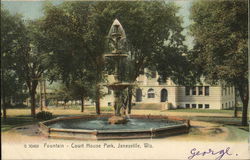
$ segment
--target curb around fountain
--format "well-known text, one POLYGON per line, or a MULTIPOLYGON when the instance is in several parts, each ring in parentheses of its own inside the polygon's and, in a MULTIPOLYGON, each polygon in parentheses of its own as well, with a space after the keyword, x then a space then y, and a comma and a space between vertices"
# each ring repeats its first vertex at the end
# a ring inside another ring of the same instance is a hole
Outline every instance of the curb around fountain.
POLYGON ((171 126, 167 126, 147 129, 138 129, 136 130, 132 129, 120 130, 116 129, 112 130, 85 129, 71 129, 57 128, 53 128, 49 127, 50 124, 58 122, 64 120, 77 119, 81 119, 86 120, 84 119, 104 118, 102 117, 108 118, 113 115, 86 115, 84 116, 61 117, 46 121, 42 122, 39 122, 39 129, 44 136, 50 138, 65 139, 69 139, 92 140, 100 140, 123 139, 130 139, 153 138, 157 138, 170 136, 188 133, 190 126, 190 122, 189 120, 177 117, 168 116, 146 115, 131 115, 130 118, 144 119, 153 120, 157 119, 161 120, 165 120, 174 121, 180 123, 171 126))

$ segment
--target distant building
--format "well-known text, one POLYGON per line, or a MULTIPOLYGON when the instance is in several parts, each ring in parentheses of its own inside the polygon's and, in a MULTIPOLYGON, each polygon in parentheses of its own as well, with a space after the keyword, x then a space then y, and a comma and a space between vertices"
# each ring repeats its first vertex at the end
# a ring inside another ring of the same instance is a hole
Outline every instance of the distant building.
MULTIPOLYGON (((219 85, 212 86, 205 83, 203 85, 191 86, 192 87, 186 86, 181 86, 174 83, 170 79, 163 83, 158 82, 159 75, 155 71, 155 74, 147 75, 149 74, 143 74, 137 77, 137 86, 135 90, 135 94, 132 101, 137 109, 146 105, 150 107, 150 103, 152 106, 157 104, 159 109, 184 108, 189 108, 212 109, 226 109, 234 107, 235 103, 235 91, 234 87, 226 87, 219 85)), ((114 102, 113 92, 107 88, 103 90, 108 94, 101 99, 101 106, 112 106, 114 102)), ((109 76, 109 80, 112 81, 112 76, 109 76)))

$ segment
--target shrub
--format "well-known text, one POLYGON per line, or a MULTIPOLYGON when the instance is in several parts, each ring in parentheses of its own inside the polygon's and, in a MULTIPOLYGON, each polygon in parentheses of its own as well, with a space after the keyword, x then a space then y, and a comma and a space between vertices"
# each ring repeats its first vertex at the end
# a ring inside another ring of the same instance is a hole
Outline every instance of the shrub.
POLYGON ((51 112, 46 111, 42 111, 36 114, 36 118, 42 120, 47 120, 52 119, 53 115, 51 112))

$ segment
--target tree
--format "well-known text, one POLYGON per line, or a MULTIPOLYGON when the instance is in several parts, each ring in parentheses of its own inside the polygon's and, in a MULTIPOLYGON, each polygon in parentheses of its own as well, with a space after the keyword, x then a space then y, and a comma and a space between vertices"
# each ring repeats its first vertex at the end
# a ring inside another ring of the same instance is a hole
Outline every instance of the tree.
MULTIPOLYGON (((51 53, 51 69, 50 80, 61 80, 68 86, 78 84, 85 88, 86 88, 90 85, 84 86, 87 83, 80 84, 77 82, 84 82, 80 79, 88 79, 89 84, 95 86, 96 90, 96 110, 97 114, 100 114, 100 99, 101 95, 99 83, 103 81, 103 63, 102 56, 104 49, 104 35, 99 33, 99 30, 97 30, 96 26, 91 23, 90 12, 90 2, 67 2, 57 6, 49 5, 45 6, 45 16, 43 25, 43 29, 47 36, 47 51, 51 53)), ((79 96, 83 96, 81 93, 79 96)))
POLYGON ((195 44, 191 56, 201 74, 205 76, 207 81, 212 84, 220 82, 224 83, 228 86, 234 86, 238 92, 243 103, 242 120, 242 125, 247 125, 247 114, 249 96, 248 79, 248 62, 247 58, 248 54, 248 43, 247 45, 248 37, 248 5, 247 1, 238 1, 234 0, 230 1, 224 1, 198 1, 193 3, 191 10, 191 18, 193 21, 191 28, 191 32, 195 39, 195 44))
POLYGON ((57 100, 57 104, 59 100, 60 101, 63 101, 64 103, 64 108, 65 110, 66 103, 73 98, 71 97, 69 88, 64 84, 60 84, 55 90, 54 88, 54 96, 53 94, 52 98, 57 100))
POLYGON ((8 11, 1 8, 1 99, 3 100, 3 104, 1 105, 3 108, 3 117, 6 118, 6 106, 7 101, 9 101, 11 97, 15 96, 20 95, 25 91, 24 82, 21 78, 17 76, 17 72, 14 69, 15 59, 15 55, 26 48, 27 46, 27 40, 25 35, 25 31, 26 29, 20 16, 18 15, 11 15, 8 11))
POLYGON ((30 21, 27 25, 26 29, 22 32, 25 36, 24 37, 24 41, 20 42, 19 46, 23 46, 15 53, 14 57, 15 61, 14 69, 18 75, 19 78, 24 80, 26 85, 28 89, 31 100, 31 114, 34 118, 35 117, 36 99, 36 91, 38 83, 42 76, 42 75, 47 68, 47 52, 44 52, 44 40, 44 34, 41 32, 40 27, 40 22, 39 20, 37 21, 30 21))
POLYGON ((152 70, 156 70, 160 76, 159 80, 158 78, 159 83, 165 83, 168 78, 172 80, 175 84, 180 85, 192 86, 193 85, 197 82, 199 82, 196 72, 192 72, 194 71, 194 67, 185 54, 187 51, 186 46, 183 44, 179 44, 179 45, 175 47, 169 46, 163 46, 161 50, 157 51, 153 57, 152 64, 151 63, 152 70))
MULTIPOLYGON (((103 74, 104 70, 104 62, 103 55, 105 51, 108 32, 113 21, 117 18, 123 26, 127 35, 128 43, 129 56, 131 67, 127 81, 134 82, 144 68, 149 66, 153 56, 153 53, 157 51, 163 46, 166 41, 179 44, 184 40, 180 34, 182 30, 180 17, 176 16, 178 9, 173 3, 166 3, 163 1, 155 1, 153 2, 68 2, 58 6, 47 5, 45 8, 45 15, 43 29, 48 37, 48 52, 52 53, 53 64, 52 68, 56 69, 58 74, 52 74, 54 75, 58 75, 56 79, 61 79, 65 82, 73 81, 80 78, 77 73, 82 73, 83 76, 89 75, 88 72, 95 73, 91 81, 94 82, 96 90, 96 109, 97 113, 100 113, 100 107, 99 100, 101 96, 100 88, 100 84, 105 78, 103 74)), ((129 95, 129 114, 131 110, 132 88, 131 86, 128 91, 129 95)))
MULTIPOLYGON (((127 77, 129 82, 134 82, 139 75, 143 72, 144 68, 149 67, 154 56, 154 53, 158 52, 164 45, 164 44, 168 46, 176 44, 176 45, 181 44, 184 38, 181 34, 182 29, 181 24, 181 19, 176 14, 178 11, 178 7, 173 4, 175 3, 166 3, 163 1, 141 2, 125 2, 98 2, 93 5, 93 17, 95 21, 95 25, 102 29, 102 32, 108 34, 109 28, 116 17, 123 26, 127 36, 130 63, 131 69, 127 77), (167 45, 166 42, 170 42, 167 45)), ((132 112, 131 111, 131 103, 133 92, 133 87, 129 87, 128 92, 128 113, 132 112)))
POLYGON ((69 85, 68 89, 69 89, 71 97, 76 100, 81 100, 81 112, 84 112, 84 101, 89 98, 93 98, 94 92, 94 86, 93 88, 92 84, 85 80, 80 80, 76 81, 69 85))

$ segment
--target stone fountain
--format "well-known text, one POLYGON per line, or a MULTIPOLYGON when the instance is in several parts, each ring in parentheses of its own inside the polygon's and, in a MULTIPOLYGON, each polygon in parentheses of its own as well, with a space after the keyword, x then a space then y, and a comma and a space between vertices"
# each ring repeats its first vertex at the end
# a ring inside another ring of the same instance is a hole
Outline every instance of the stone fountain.
POLYGON ((123 72, 122 67, 126 60, 128 56, 125 49, 126 37, 125 32, 120 22, 116 19, 113 23, 111 27, 108 35, 109 53, 104 55, 106 58, 114 61, 114 82, 105 85, 114 92, 115 100, 114 106, 115 110, 115 115, 93 115, 71 116, 60 117, 50 120, 42 122, 39 122, 39 128, 41 132, 45 136, 51 138, 74 139, 89 139, 93 140, 114 139, 145 138, 150 138, 168 136, 180 134, 184 133, 188 133, 190 126, 189 120, 184 119, 177 117, 164 116, 154 115, 130 115, 130 119, 128 120, 125 114, 120 113, 122 108, 125 108, 124 99, 124 92, 126 88, 134 84, 124 82, 123 77, 121 73, 123 72))
POLYGON ((116 18, 111 26, 107 39, 108 37, 108 44, 110 53, 106 54, 104 54, 104 57, 109 58, 114 60, 114 77, 115 81, 112 83, 106 85, 109 89, 113 90, 115 99, 114 103, 115 115, 108 119, 109 124, 123 124, 127 122, 127 119, 125 115, 121 115, 120 111, 122 107, 123 108, 126 108, 123 102, 123 96, 124 90, 128 87, 132 85, 133 84, 123 82, 122 76, 120 76, 122 63, 124 63, 124 59, 126 59, 128 55, 127 53, 126 55, 126 45, 125 47, 126 41, 126 35, 124 30, 122 26, 119 21, 116 18))

